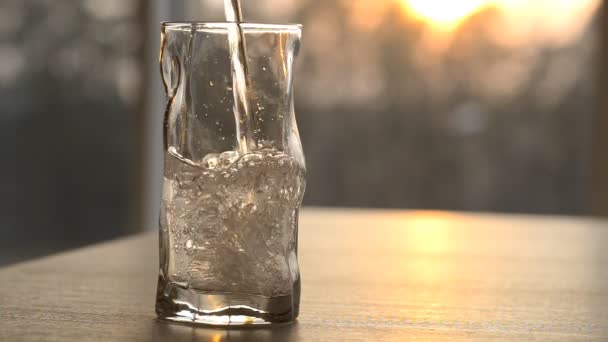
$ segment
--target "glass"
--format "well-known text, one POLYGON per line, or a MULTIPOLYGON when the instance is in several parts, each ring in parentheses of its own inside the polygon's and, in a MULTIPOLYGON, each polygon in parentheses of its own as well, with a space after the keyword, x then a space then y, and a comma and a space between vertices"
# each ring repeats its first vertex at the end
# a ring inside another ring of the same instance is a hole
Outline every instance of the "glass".
POLYGON ((162 23, 160 61, 162 78, 168 100, 164 121, 164 175, 160 222, 160 264, 156 311, 161 320, 217 325, 237 325, 283 323, 293 321, 299 314, 300 280, 297 256, 298 213, 305 187, 305 162, 294 114, 292 87, 293 63, 299 49, 302 26, 294 25, 241 24, 246 45, 247 87, 244 91, 250 113, 244 117, 234 99, 240 97, 232 90, 239 84, 232 75, 237 66, 231 57, 230 38, 236 27, 235 23, 162 23))

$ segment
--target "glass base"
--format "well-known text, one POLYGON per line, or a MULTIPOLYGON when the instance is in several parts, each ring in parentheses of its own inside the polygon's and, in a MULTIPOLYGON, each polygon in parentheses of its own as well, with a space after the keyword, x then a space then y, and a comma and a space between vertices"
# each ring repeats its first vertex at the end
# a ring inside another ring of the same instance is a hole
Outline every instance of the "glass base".
POLYGON ((164 321, 215 326, 258 326, 291 323, 297 318, 298 312, 299 298, 289 295, 274 297, 269 297, 248 294, 201 291, 182 287, 178 284, 165 281, 161 275, 159 282, 156 304, 156 312, 159 319, 164 321))

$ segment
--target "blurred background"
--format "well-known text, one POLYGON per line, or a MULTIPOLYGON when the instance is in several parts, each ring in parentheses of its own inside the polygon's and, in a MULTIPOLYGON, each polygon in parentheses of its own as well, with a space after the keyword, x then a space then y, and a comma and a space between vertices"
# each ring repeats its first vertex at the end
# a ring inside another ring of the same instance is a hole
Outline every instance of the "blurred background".
MULTIPOLYGON (((606 95, 607 5, 601 0, 259 0, 243 2, 245 18, 249 21, 282 23, 297 22, 304 24, 303 45, 295 74, 296 112, 309 170, 305 205, 323 206, 433 209, 543 214, 608 215, 608 160, 602 151, 608 144, 604 131, 608 128, 606 95)), ((0 7, 0 151, 4 157, 0 174, 0 265, 156 227, 162 167, 161 152, 161 126, 164 101, 158 69, 159 22, 165 20, 223 21, 223 0, 113 0, 1 0, 0 7)))

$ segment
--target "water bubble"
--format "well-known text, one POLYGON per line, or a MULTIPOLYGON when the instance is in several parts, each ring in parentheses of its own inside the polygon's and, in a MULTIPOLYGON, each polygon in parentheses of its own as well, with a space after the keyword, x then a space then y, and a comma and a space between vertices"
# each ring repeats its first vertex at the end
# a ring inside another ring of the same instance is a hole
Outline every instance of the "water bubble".
POLYGON ((239 157, 239 153, 235 151, 228 151, 221 153, 219 157, 221 165, 224 166, 228 166, 234 163, 239 157))
POLYGON ((211 169, 215 168, 218 164, 219 163, 218 156, 217 154, 212 153, 210 154, 209 154, 204 157, 202 162, 204 167, 210 168, 211 169))
POLYGON ((250 166, 254 166, 259 162, 262 160, 262 156, 256 153, 252 153, 242 157, 241 160, 244 164, 245 163, 250 166))

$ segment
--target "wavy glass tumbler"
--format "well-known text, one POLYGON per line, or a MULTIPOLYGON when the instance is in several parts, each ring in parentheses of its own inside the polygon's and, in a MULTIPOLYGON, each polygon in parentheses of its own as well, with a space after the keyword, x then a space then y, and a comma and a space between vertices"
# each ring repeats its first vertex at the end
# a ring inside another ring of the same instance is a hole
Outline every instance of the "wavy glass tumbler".
POLYGON ((160 58, 162 79, 168 99, 164 121, 164 174, 160 224, 160 263, 156 307, 157 314, 161 320, 214 325, 238 325, 284 323, 293 321, 298 316, 300 293, 300 278, 297 257, 298 213, 305 187, 305 163, 293 108, 293 63, 299 49, 301 30, 299 25, 240 24, 246 41, 247 88, 242 90, 250 110, 246 114, 235 101, 234 89, 240 85, 232 75, 238 66, 231 54, 230 34, 239 31, 234 23, 163 23, 160 58))

